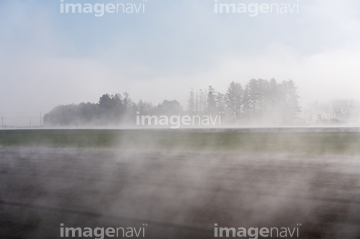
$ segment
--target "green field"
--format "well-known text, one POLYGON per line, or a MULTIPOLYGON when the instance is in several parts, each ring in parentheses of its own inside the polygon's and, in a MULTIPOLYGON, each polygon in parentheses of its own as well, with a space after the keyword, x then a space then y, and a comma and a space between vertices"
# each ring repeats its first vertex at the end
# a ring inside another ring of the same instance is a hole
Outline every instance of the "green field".
POLYGON ((360 132, 293 132, 289 131, 269 132, 235 131, 227 130, 223 131, 189 130, 78 130, 47 130, 0 130, 0 145, 5 146, 22 146, 31 147, 35 146, 56 147, 107 148, 137 150, 170 150, 193 151, 226 152, 259 153, 285 153, 308 154, 337 154, 356 155, 360 154, 360 132))

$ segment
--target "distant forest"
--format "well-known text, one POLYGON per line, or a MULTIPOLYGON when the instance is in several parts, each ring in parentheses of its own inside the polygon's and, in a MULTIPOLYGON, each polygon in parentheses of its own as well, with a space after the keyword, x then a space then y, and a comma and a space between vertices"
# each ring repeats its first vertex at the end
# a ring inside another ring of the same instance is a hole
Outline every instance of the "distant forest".
MULTIPOLYGON (((339 107, 347 108, 347 112, 343 109, 334 111, 332 115, 324 113, 319 104, 315 107, 309 108, 302 112, 299 103, 299 98, 296 85, 292 80, 278 82, 274 79, 269 80, 259 79, 252 79, 244 86, 239 83, 233 82, 230 83, 225 93, 216 91, 212 86, 202 90, 197 90, 191 89, 188 95, 188 101, 185 109, 177 100, 165 100, 161 103, 157 105, 141 100, 137 103, 131 100, 128 93, 111 95, 107 94, 102 95, 97 103, 83 103, 57 106, 43 117, 45 126, 57 126, 118 125, 135 125, 135 119, 137 112, 143 115, 165 115, 169 116, 174 115, 221 115, 223 124, 228 125, 236 124, 243 125, 255 124, 278 125, 284 125, 303 124, 307 122, 315 123, 338 122, 344 122, 355 115, 354 112, 358 112, 360 108, 358 104, 341 101, 336 102, 339 107), (305 118, 301 113, 306 113, 305 118)), ((328 108, 333 106, 329 104, 328 108)))

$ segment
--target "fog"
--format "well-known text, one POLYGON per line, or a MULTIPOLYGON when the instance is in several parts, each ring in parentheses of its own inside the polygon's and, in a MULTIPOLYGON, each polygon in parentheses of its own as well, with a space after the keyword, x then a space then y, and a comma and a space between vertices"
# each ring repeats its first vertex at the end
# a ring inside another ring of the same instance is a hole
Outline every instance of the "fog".
POLYGON ((127 91, 136 102, 142 99, 158 104, 164 99, 178 100, 182 105, 186 105, 188 91, 191 87, 198 89, 210 85, 220 91, 225 91, 231 81, 244 83, 253 78, 276 78, 280 81, 291 79, 298 85, 302 108, 314 100, 327 101, 334 98, 342 98, 360 100, 358 92, 359 84, 359 18, 357 11, 359 3, 354 0, 331 2, 322 0, 314 1, 301 1, 299 14, 263 14, 256 17, 250 17, 239 14, 231 15, 217 15, 213 13, 213 2, 205 3, 201 1, 187 1, 179 3, 169 3, 165 1, 148 2, 146 14, 120 15, 107 15, 100 18, 82 14, 59 14, 60 3, 56 1, 37 0, 32 2, 14 1, 1 1, 0 6, 0 30, 2 34, 0 49, 0 77, 2 81, 0 110, 2 114, 16 112, 49 112, 55 105, 85 102, 95 102, 101 94, 127 91))
POLYGON ((246 0, 199 0, 165 1, 117 0, 91 1, 90 8, 76 7, 83 1, 75 0, 0 1, 0 238, 64 238, 68 227, 90 228, 92 235, 77 234, 74 238, 107 238, 96 234, 96 228, 121 228, 131 232, 116 237, 137 237, 162 239, 227 237, 256 239, 263 238, 360 239, 360 161, 360 94, 360 28, 359 1, 281 0, 250 2, 246 0), (242 13, 240 7, 233 12, 220 13, 219 7, 230 8, 239 2, 249 11, 260 4, 256 16, 242 13), (296 11, 264 13, 269 4, 295 6, 296 11), (127 11, 120 13, 112 12, 111 3, 127 3, 127 11), (287 234, 266 236, 260 233, 270 228, 277 228, 287 234), (109 7, 100 15, 95 14, 105 3, 109 7), (141 12, 134 10, 131 4, 141 4, 141 12))
MULTIPOLYGON (((56 147, 40 145, 30 147, 1 147, 1 190, 0 208, 2 212, 2 233, 8 238, 59 238, 60 223, 70 227, 140 227, 146 223, 146 238, 205 238, 214 237, 215 223, 220 227, 257 227, 298 228, 300 235, 293 238, 356 238, 360 236, 359 221, 359 175, 360 166, 357 154, 353 155, 354 146, 348 145, 342 154, 336 153, 323 142, 323 147, 319 152, 307 151, 303 148, 307 140, 306 136, 292 138, 291 143, 284 147, 298 146, 297 150, 275 149, 284 142, 281 135, 268 139, 264 136, 257 146, 252 143, 247 146, 242 145, 230 151, 213 148, 221 142, 216 134, 208 134, 204 143, 200 138, 184 138, 175 145, 150 135, 146 139, 146 135, 129 137, 130 132, 117 139, 117 144, 111 148, 92 148, 56 147), (191 148, 186 142, 190 141, 199 147, 191 148)), ((246 141, 253 141, 250 136, 246 141)))

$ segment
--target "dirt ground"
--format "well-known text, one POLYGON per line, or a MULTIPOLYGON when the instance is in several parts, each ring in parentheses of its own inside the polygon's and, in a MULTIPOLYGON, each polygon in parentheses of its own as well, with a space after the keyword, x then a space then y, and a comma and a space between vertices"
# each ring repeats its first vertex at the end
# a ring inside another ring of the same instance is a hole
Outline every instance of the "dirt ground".
POLYGON ((145 238, 214 238, 214 227, 215 223, 220 227, 269 227, 298 227, 300 236, 278 238, 296 238, 311 239, 315 238, 334 239, 360 238, 360 157, 283 155, 182 152, 135 152, 120 150, 0 147, 0 238, 60 238, 60 224, 70 227, 132 227, 145 229, 145 238))

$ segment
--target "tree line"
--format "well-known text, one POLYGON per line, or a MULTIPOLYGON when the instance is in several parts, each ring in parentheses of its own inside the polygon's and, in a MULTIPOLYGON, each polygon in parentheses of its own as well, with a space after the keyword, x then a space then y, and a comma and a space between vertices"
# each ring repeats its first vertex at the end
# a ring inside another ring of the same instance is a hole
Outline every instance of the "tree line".
POLYGON ((191 89, 188 100, 188 106, 187 110, 192 114, 220 114, 224 115, 227 122, 237 123, 259 123, 263 122, 284 124, 293 123, 297 119, 300 109, 296 84, 291 80, 278 82, 274 79, 269 80, 259 79, 252 79, 244 86, 237 82, 231 82, 228 87, 225 93, 218 92, 211 86, 205 90, 199 90, 195 91, 191 89))
POLYGON ((66 126, 73 125, 77 126, 86 125, 111 125, 130 124, 134 123, 135 116, 137 112, 141 112, 145 114, 182 114, 183 112, 180 103, 175 100, 171 101, 165 99, 162 103, 155 106, 148 102, 145 102, 141 100, 137 103, 131 100, 128 93, 122 94, 118 93, 113 95, 107 94, 102 95, 97 103, 89 103, 91 102, 77 104, 61 105, 57 106, 45 115, 43 119, 45 125, 49 126, 53 125, 60 126, 66 126))
POLYGON ((303 115, 302 117, 307 124, 331 125, 346 124, 355 125, 360 122, 360 103, 354 100, 350 99, 334 99, 324 103, 317 101, 311 103, 308 107, 303 110, 303 115))
POLYGON ((262 122, 288 124, 293 123, 297 118, 300 111, 298 100, 297 88, 294 82, 290 80, 278 82, 274 79, 269 80, 259 79, 251 79, 247 84, 243 85, 237 82, 231 82, 224 93, 217 91, 211 86, 204 90, 190 90, 186 110, 177 100, 165 100, 161 103, 157 105, 141 100, 136 103, 131 99, 128 93, 111 95, 107 94, 102 95, 97 103, 86 103, 63 105, 57 106, 44 116, 44 124, 64 126, 71 125, 105 125, 134 124, 135 115, 138 112, 143 115, 221 115, 224 123, 247 123, 262 122))

